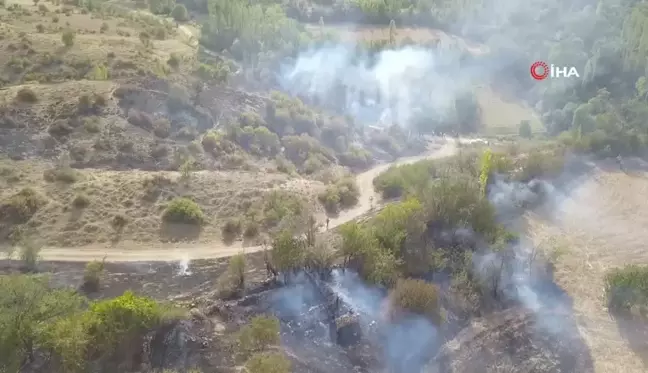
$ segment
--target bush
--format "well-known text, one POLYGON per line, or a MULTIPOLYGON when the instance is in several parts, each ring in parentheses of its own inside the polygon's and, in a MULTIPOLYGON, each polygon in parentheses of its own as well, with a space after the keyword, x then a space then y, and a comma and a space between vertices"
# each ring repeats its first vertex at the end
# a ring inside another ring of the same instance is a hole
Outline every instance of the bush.
POLYGON ((99 290, 101 276, 104 270, 105 265, 103 261, 95 261, 90 262, 86 264, 84 271, 83 280, 83 289, 90 292, 95 292, 99 290))
POLYGON ((20 250, 19 254, 22 265, 24 270, 30 271, 34 271, 36 270, 40 252, 42 250, 42 246, 30 240, 24 240, 20 242, 20 250))
POLYGON ((108 31, 109 29, 109 25, 105 22, 103 22, 100 28, 100 33, 104 33, 108 31))
POLYGON ((170 122, 166 119, 162 118, 155 120, 153 124, 153 131, 155 135, 161 138, 167 138, 170 134, 171 130, 171 126, 170 122))
POLYGON ((342 208, 350 208, 357 204, 360 194, 358 187, 353 178, 347 178, 328 186, 318 197, 318 198, 325 208, 330 213, 337 213, 342 208))
POLYGON ((232 219, 228 219, 222 228, 222 233, 224 237, 227 237, 232 238, 237 237, 241 234, 242 230, 242 225, 240 220, 239 219, 231 218, 232 219))
POLYGON ((245 367, 249 373, 290 373, 292 368, 290 360, 287 359, 284 354, 273 352, 267 352, 263 353, 255 354, 246 362, 245 367))
POLYGON ((197 224, 202 224, 205 220, 204 214, 199 205, 195 202, 187 198, 174 198, 168 205, 163 215, 163 219, 168 222, 174 223, 197 224))
POLYGON ((75 183, 79 178, 79 172, 71 167, 62 167, 46 170, 44 173, 44 179, 49 182, 61 182, 69 184, 75 183))
POLYGON ((305 201, 297 194, 277 190, 267 193, 264 197, 262 209, 261 213, 263 217, 263 224, 268 228, 272 228, 280 226, 280 224, 288 219, 301 215, 305 210, 305 201))
POLYGON ((260 229, 259 224, 253 221, 246 223, 246 225, 243 234, 245 238, 253 238, 259 235, 260 229))
POLYGON ((74 45, 76 36, 75 32, 72 30, 67 30, 62 33, 62 35, 61 40, 66 47, 70 47, 74 45))
POLYGON ((167 64, 171 67, 175 69, 179 68, 181 60, 179 56, 177 54, 173 53, 171 53, 171 54, 168 60, 167 59, 167 64))
POLYGON ((437 286, 418 279, 402 279, 397 281, 396 285, 390 294, 390 298, 392 306, 392 316, 396 315, 400 312, 404 311, 423 316, 428 318, 437 325, 441 323, 442 319, 440 306, 438 296, 439 298, 437 286))
POLYGON ((88 196, 84 194, 80 194, 76 195, 72 202, 73 206, 80 209, 86 207, 90 205, 90 200, 88 196))
POLYGON ((426 160, 407 165, 393 166, 376 177, 373 182, 376 191, 380 192, 385 199, 398 198, 403 196, 408 190, 424 188, 432 177, 436 174, 436 162, 426 160))
POLYGON ((36 29, 38 33, 43 33, 45 32, 45 28, 42 24, 38 24, 37 26, 36 24, 36 29))
POLYGON ((173 9, 171 13, 171 16, 178 22, 184 22, 188 20, 188 12, 185 6, 181 4, 177 4, 173 9))
POLYGON ((130 124, 149 130, 152 130, 154 127, 154 120, 148 113, 144 112, 134 109, 130 109, 128 112, 128 117, 127 119, 130 124))
POLYGON ((124 215, 118 214, 113 217, 111 224, 115 229, 122 229, 128 223, 128 219, 124 215))
POLYGON ((245 278, 246 262, 244 253, 240 253, 230 258, 229 264, 227 270, 217 281, 217 285, 219 296, 223 298, 228 298, 238 294, 245 288, 245 278))
POLYGON ((524 120, 520 122, 518 130, 519 136, 523 137, 524 138, 531 138, 532 136, 532 129, 529 120, 524 120))
POLYGON ((84 118, 83 123, 84 128, 86 132, 91 133, 97 133, 101 132, 101 127, 97 119, 95 118, 84 118))
POLYGON ((54 137, 63 137, 68 135, 72 133, 74 130, 65 120, 58 120, 48 127, 48 133, 54 137))
POLYGON ((608 272, 605 277, 605 287, 609 308, 617 310, 629 310, 633 307, 643 308, 648 306, 648 266, 629 265, 622 268, 614 269, 608 272))
POLYGON ((279 320, 273 317, 263 316, 257 316, 251 319, 250 323, 241 329, 238 340, 240 351, 245 355, 263 351, 269 347, 280 343, 280 325, 279 320))
POLYGON ((164 323, 170 316, 169 312, 163 307, 152 299, 138 296, 129 291, 116 298, 99 301, 90 305, 87 317, 88 329, 93 345, 89 346, 92 350, 103 353, 109 353, 116 350, 120 344, 129 343, 151 329, 164 323))
POLYGON ((7 219, 15 223, 23 223, 30 219, 47 201, 41 195, 31 188, 25 188, 0 203, 0 219, 7 219))
POLYGON ((34 103, 38 102, 38 98, 35 92, 29 88, 21 88, 17 93, 16 97, 17 101, 27 103, 34 103))

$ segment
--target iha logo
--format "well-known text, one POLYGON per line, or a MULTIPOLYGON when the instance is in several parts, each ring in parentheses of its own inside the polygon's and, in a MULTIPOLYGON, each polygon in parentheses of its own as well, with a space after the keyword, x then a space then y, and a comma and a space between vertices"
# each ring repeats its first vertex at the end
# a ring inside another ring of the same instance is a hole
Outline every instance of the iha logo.
POLYGON ((540 81, 545 79, 550 76, 552 78, 568 78, 575 77, 580 78, 580 75, 575 67, 569 67, 565 66, 559 67, 552 64, 550 65, 542 61, 536 61, 531 65, 530 69, 530 73, 532 77, 536 80, 540 81))

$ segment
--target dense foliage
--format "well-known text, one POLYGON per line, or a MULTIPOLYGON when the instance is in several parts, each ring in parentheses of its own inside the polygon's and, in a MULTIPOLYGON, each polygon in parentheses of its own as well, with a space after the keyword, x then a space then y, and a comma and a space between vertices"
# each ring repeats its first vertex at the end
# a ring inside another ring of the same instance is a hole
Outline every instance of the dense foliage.
POLYGON ((106 358, 105 363, 109 363, 112 357, 118 362, 126 350, 135 348, 143 333, 161 325, 178 314, 148 298, 136 296, 131 291, 112 299, 92 302, 72 291, 64 289, 51 289, 46 278, 21 275, 0 276, 0 349, 3 353, 3 357, 0 361, 0 370, 14 373, 27 364, 33 363, 43 355, 49 356, 47 363, 51 371, 83 372, 91 361, 101 361, 106 358))

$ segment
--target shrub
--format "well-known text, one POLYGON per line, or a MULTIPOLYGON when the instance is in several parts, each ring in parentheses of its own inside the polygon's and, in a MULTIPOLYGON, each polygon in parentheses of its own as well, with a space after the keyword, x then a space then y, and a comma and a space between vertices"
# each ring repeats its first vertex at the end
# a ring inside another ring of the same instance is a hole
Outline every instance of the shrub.
POLYGON ((531 138, 532 136, 532 131, 531 127, 530 122, 529 120, 524 120, 520 122, 518 129, 519 136, 526 138, 531 138))
POLYGON ((318 199, 328 213, 337 213, 339 209, 340 197, 337 188, 334 185, 328 186, 328 187, 318 195, 318 199))
POLYGON ((79 179, 79 175, 78 171, 70 167, 63 167, 59 168, 55 168, 44 171, 44 179, 49 182, 56 182, 56 181, 70 184, 74 183, 79 179))
POLYGON ((149 130, 154 129, 154 120, 148 113, 144 112, 134 109, 130 109, 128 113, 128 117, 127 119, 130 124, 149 130))
POLYGON ((0 219, 7 219, 16 223, 21 223, 26 221, 47 202, 41 195, 31 188, 25 188, 0 203, 0 219))
POLYGON ((103 261, 94 260, 86 264, 84 271, 83 280, 83 289, 90 292, 94 292, 99 290, 101 276, 104 270, 105 266, 103 261))
POLYGON ((222 233, 224 237, 231 237, 229 238, 237 237, 241 234, 242 230, 242 225, 240 220, 235 218, 232 218, 227 220, 222 228, 222 233))
POLYGON ((48 127, 48 133, 54 137, 63 137, 68 135, 72 133, 74 130, 65 120, 58 120, 48 127))
POLYGON ((383 198, 388 199, 401 197, 409 190, 422 188, 426 186, 432 176, 434 176, 437 168, 435 162, 426 160, 407 165, 393 166, 375 178, 373 184, 376 190, 382 194, 383 198))
POLYGON ((170 134, 171 129, 171 125, 169 121, 167 119, 161 118, 156 120, 155 120, 153 124, 153 131, 155 135, 161 138, 167 138, 170 134))
POLYGON ((168 60, 167 59, 167 64, 171 67, 175 69, 179 68, 181 59, 180 58, 177 54, 173 53, 171 53, 171 54, 168 60))
POLYGON ((30 240, 22 240, 20 243, 20 253, 19 253, 23 268, 28 271, 36 271, 37 265, 39 258, 39 254, 42 249, 42 246, 30 240))
POLYGON ((246 262, 244 253, 240 253, 230 258, 227 270, 218 280, 217 285, 219 296, 223 298, 228 298, 241 292, 245 286, 245 278, 246 262))
POLYGON ((270 228, 279 226, 284 221, 293 217, 301 215, 305 209, 305 205, 304 201, 300 196, 295 194, 277 190, 270 192, 264 196, 263 207, 262 205, 263 222, 265 226, 270 228))
POLYGON ((128 223, 128 219, 124 215, 118 214, 113 217, 111 224, 115 229, 122 229, 128 223))
POLYGON ((242 328, 239 335, 238 341, 240 349, 243 354, 249 354, 262 351, 269 347, 280 343, 280 327, 279 320, 273 317, 263 316, 257 316, 251 319, 250 323, 242 328))
POLYGON ((328 186, 318 197, 318 198, 328 212, 333 213, 338 212, 340 208, 348 208, 357 204, 360 194, 359 189, 353 178, 347 178, 328 186))
POLYGON ((100 32, 103 33, 107 32, 109 29, 109 25, 105 22, 103 22, 100 28, 100 32))
POLYGON ((204 214, 199 205, 195 202, 187 198, 174 198, 168 205, 163 215, 163 219, 168 222, 175 223, 197 224, 201 224, 204 222, 205 218, 204 214))
POLYGON ((36 29, 38 33, 43 33, 45 32, 45 28, 44 25, 40 24, 39 24, 37 26, 36 24, 36 29))
POLYGON ((635 306, 642 308, 648 306, 648 266, 629 265, 622 268, 614 269, 608 272, 605 277, 605 287, 609 308, 617 310, 629 310, 635 306))
POLYGON ((170 312, 152 299, 145 297, 140 297, 127 290, 123 295, 115 298, 99 301, 90 305, 87 315, 88 330, 93 344, 88 347, 97 352, 108 353, 113 351, 121 344, 130 342, 132 338, 137 338, 144 333, 153 328, 160 325, 170 317, 170 312))
POLYGON ((184 5, 180 4, 177 4, 173 9, 171 13, 171 16, 178 22, 184 22, 188 20, 188 13, 187 9, 184 5))
POLYGON ((403 311, 412 313, 427 317, 436 324, 441 323, 442 319, 440 306, 438 296, 438 290, 436 286, 419 279, 399 279, 390 294, 390 298, 393 309, 392 316, 403 311))
POLYGON ((84 118, 83 123, 84 129, 89 133, 97 133, 101 132, 101 128, 97 119, 98 118, 84 118))
POLYGON ((80 194, 76 195, 72 202, 73 206, 80 209, 89 206, 90 202, 90 200, 88 196, 84 194, 80 194))
POLYGON ((243 234, 245 238, 252 238, 258 236, 260 229, 259 224, 253 221, 246 223, 246 225, 243 234))
POLYGON ((62 33, 62 35, 61 40, 66 47, 70 47, 74 45, 75 40, 76 36, 75 32, 72 30, 67 30, 62 33))
POLYGON ((16 97, 17 101, 27 103, 34 103, 38 102, 38 98, 36 94, 32 89, 28 88, 24 88, 20 89, 17 93, 16 97))
POLYGON ((290 360, 287 359, 284 354, 273 352, 267 352, 263 353, 255 354, 246 362, 245 367, 249 373, 290 373, 292 368, 290 360))

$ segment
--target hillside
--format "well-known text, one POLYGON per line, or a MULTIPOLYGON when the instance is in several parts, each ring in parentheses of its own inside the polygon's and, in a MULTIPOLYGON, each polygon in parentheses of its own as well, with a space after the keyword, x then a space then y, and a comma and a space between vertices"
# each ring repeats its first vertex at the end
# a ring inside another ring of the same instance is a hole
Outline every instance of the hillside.
MULTIPOLYGON (((373 164, 423 152, 426 145, 408 134, 402 127, 374 128, 324 102, 320 107, 310 98, 297 98, 277 91, 281 86, 251 89, 251 81, 236 61, 205 49, 196 42, 200 32, 190 24, 181 25, 168 18, 156 16, 131 4, 110 2, 94 4, 7 2, 1 10, 3 80, 0 134, 3 155, 2 199, 6 209, 24 192, 35 194, 34 208, 17 217, 5 218, 0 229, 5 245, 30 235, 46 245, 60 247, 114 244, 121 241, 133 244, 187 241, 202 243, 243 238, 253 245, 282 224, 290 224, 272 204, 287 204, 290 216, 310 209, 320 217, 325 213, 333 216, 356 203, 357 191, 344 189, 350 174, 370 168, 373 164), (160 215, 171 199, 185 196, 196 202, 206 217, 200 227, 164 223, 160 215), (283 196, 295 177, 301 180, 295 194, 283 196)), ((484 101, 481 117, 490 123, 476 121, 474 125, 486 128, 506 117, 501 125, 513 127, 526 118, 526 108, 519 113, 503 104, 492 104, 493 95, 480 95, 484 101)))
POLYGON ((0 248, 7 257, 0 260, 0 373, 164 372, 169 373, 596 373, 645 371, 648 271, 642 250, 646 152, 648 148, 645 24, 647 9, 642 3, 598 1, 534 1, 520 5, 498 0, 437 1, 421 0, 251 0, 0 0, 0 248), (558 66, 576 66, 578 77, 530 79, 529 66, 537 59, 558 66))

